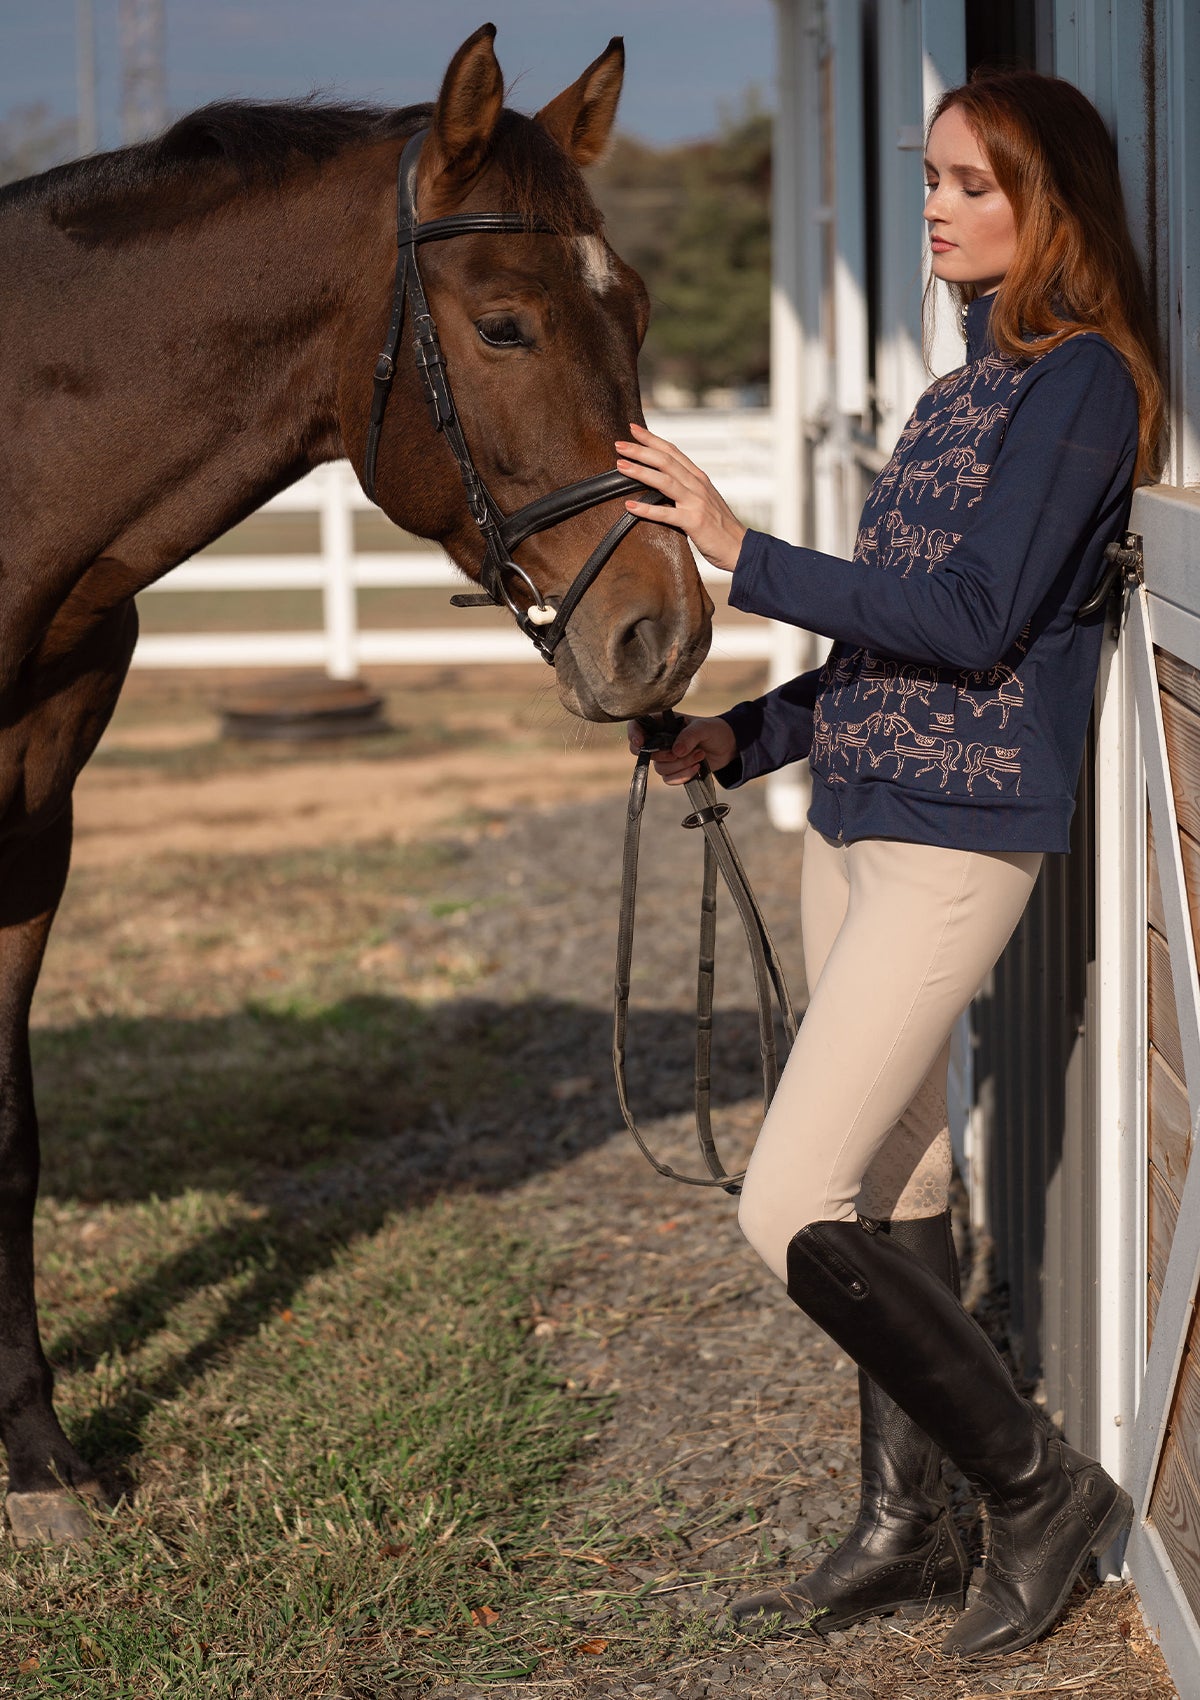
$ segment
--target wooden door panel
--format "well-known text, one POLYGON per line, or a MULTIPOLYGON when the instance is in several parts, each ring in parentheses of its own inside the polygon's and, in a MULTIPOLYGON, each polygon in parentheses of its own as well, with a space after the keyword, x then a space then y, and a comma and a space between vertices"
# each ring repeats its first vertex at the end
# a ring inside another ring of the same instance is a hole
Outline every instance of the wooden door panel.
POLYGON ((1176 1438, 1172 1434, 1165 1443, 1160 1469, 1151 1503, 1150 1516, 1174 1566, 1179 1582, 1193 1612, 1200 1614, 1200 1491, 1176 1438))
POLYGON ((1148 986, 1148 1027, 1150 1042, 1162 1055, 1178 1078, 1182 1080, 1186 1078, 1169 947, 1166 939, 1151 927, 1148 931, 1147 948, 1148 986))
POLYGON ((1156 1048, 1152 1046, 1149 1053, 1148 1088, 1148 1129, 1150 1160, 1177 1196, 1181 1197, 1191 1151, 1191 1135, 1188 1100, 1185 1086, 1156 1048))
MULTIPOLYGON (((1161 1291, 1180 1208, 1179 1199, 1157 1168, 1151 1164, 1148 1174, 1147 1203, 1148 1216, 1147 1229, 1147 1252, 1149 1281, 1156 1292, 1161 1291)), ((1148 1337, 1152 1335, 1153 1317, 1148 1317, 1148 1337)))

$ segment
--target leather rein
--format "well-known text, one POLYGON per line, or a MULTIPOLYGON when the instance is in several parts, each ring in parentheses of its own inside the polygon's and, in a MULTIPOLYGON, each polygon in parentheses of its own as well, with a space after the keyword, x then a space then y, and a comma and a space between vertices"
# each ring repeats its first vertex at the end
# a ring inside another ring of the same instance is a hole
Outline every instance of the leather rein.
POLYGON ((526 539, 609 500, 632 497, 659 504, 668 499, 616 470, 563 486, 505 516, 474 463, 454 402, 446 364, 416 259, 418 245, 468 234, 520 233, 557 234, 551 227, 508 213, 465 213, 421 222, 416 211, 416 184, 420 154, 429 131, 423 129, 408 140, 400 156, 397 175, 397 258, 391 315, 384 345, 376 363, 362 484, 368 497, 375 500, 376 467, 384 417, 395 374, 398 345, 410 302, 416 366, 435 430, 443 435, 457 462, 471 514, 481 534, 485 552, 479 575, 481 593, 452 595, 454 606, 504 606, 550 665, 573 611, 638 518, 626 511, 596 546, 565 593, 551 604, 512 555, 526 539), (514 595, 514 590, 530 599, 524 608, 514 595))
POLYGON ((705 840, 700 912, 699 966, 697 983, 694 1094, 697 1140, 708 1174, 701 1176, 683 1175, 655 1157, 632 1115, 628 1099, 625 1058, 641 822, 652 753, 670 747, 685 722, 669 711, 656 719, 638 720, 647 738, 636 760, 627 807, 614 988, 612 1059, 622 1119, 642 1153, 660 1175, 690 1185, 722 1188, 733 1195, 740 1192, 744 1171, 734 1174, 727 1172, 716 1148, 711 1122, 711 1062, 715 968, 717 874, 719 870, 738 911, 747 939, 755 988, 765 1116, 778 1082, 779 1071, 774 1018, 777 1007, 789 1047, 795 1040, 797 1024, 779 957, 741 862, 724 823, 731 806, 718 800, 707 764, 684 786, 694 810, 681 823, 684 828, 702 830, 705 840))

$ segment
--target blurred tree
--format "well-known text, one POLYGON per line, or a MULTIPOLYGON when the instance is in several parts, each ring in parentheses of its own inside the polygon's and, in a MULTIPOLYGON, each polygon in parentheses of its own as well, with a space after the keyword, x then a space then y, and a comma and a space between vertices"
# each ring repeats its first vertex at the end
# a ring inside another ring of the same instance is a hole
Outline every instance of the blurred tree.
POLYGON ((592 173, 593 190, 606 216, 611 244, 645 279, 654 310, 642 361, 644 385, 650 392, 660 380, 674 381, 698 400, 712 387, 755 387, 765 385, 769 363, 771 121, 752 92, 738 114, 724 117, 718 136, 671 149, 655 149, 627 137, 619 137, 609 159, 592 173))
POLYGON ((76 151, 77 134, 75 120, 56 117, 44 102, 13 109, 0 120, 0 184, 11 182, 47 169, 73 156, 76 151))

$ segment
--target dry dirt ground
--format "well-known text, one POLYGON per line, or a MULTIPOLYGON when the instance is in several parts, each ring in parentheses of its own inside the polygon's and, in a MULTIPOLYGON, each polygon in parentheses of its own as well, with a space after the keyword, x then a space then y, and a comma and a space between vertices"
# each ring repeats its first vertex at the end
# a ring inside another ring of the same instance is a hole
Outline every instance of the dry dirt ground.
MULTIPOLYGON (((856 1485, 854 1368, 788 1304, 740 1240, 729 1198, 663 1182, 645 1167, 620 1128, 606 1073, 606 1033, 593 1015, 608 995, 627 756, 615 731, 581 741, 561 727, 528 675, 465 698, 452 677, 409 678, 392 714, 403 734, 351 757, 328 750, 270 761, 248 752, 213 753, 212 684, 135 681, 110 738, 77 789, 77 863, 93 869, 235 846, 249 851, 431 837, 455 843, 449 907, 437 938, 411 935, 409 948, 470 954, 473 995, 538 999, 550 1016, 525 1060, 545 1073, 542 1139, 557 1148, 557 1160, 495 1192, 495 1208, 554 1247, 558 1278, 537 1327, 569 1383, 595 1396, 606 1415, 575 1473, 555 1541, 590 1558, 596 1573, 597 1610, 579 1621, 585 1637, 573 1666, 520 1684, 444 1688, 445 1700, 486 1694, 590 1700, 631 1693, 648 1697, 888 1694, 898 1700, 1025 1693, 1170 1700, 1175 1691, 1144 1628, 1132 1587, 1078 1588, 1062 1626, 1038 1647, 964 1675, 937 1655, 943 1621, 876 1621, 830 1639, 727 1637, 720 1653, 645 1670, 632 1666, 618 1622, 605 1630, 603 1595, 642 1587, 669 1614, 721 1614, 731 1593, 807 1568, 852 1520, 856 1485), (644 1563, 613 1568, 594 1534, 607 1523, 641 1534, 644 1563)), ((633 1088, 647 1128, 668 1158, 686 1160, 687 1015, 694 970, 689 866, 699 846, 676 827, 683 808, 659 789, 647 830, 641 902, 645 928, 636 984, 660 1025, 634 1033, 633 1088)), ((722 1136, 743 1156, 756 1124, 754 1039, 737 941, 726 916, 719 945, 722 1136)), ((738 799, 731 824, 802 995, 795 903, 802 841, 771 832, 759 795, 738 799)), ((505 1128, 471 1129, 471 1158, 484 1172, 505 1128)), ((963 1529, 977 1534, 964 1499, 963 1529)))
POLYGON ((135 675, 127 684, 113 727, 77 788, 74 866, 108 866, 128 860, 133 837, 140 857, 235 850, 241 855, 386 840, 405 843, 463 825, 464 815, 552 806, 609 792, 627 777, 630 760, 617 734, 564 722, 538 673, 522 688, 511 681, 523 668, 479 670, 495 682, 491 692, 484 681, 464 693, 454 669, 420 669, 421 678, 392 693, 391 732, 354 746, 367 754, 349 760, 337 744, 311 746, 306 753, 217 743, 217 705, 240 692, 238 683, 159 683, 160 676, 135 675))

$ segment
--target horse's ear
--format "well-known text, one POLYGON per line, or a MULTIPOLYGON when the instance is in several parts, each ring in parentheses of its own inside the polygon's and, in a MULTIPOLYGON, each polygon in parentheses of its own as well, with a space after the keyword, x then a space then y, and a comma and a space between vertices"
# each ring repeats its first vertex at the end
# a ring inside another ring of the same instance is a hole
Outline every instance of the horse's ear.
POLYGON ((445 74, 434 112, 432 129, 442 170, 462 179, 470 178, 484 162, 502 106, 504 83, 493 45, 497 28, 488 22, 472 34, 456 52, 445 74))
POLYGON ((624 68, 623 38, 614 37, 600 56, 590 64, 580 77, 536 115, 536 121, 549 131, 579 166, 591 165, 604 153, 608 143, 623 82, 624 68))

